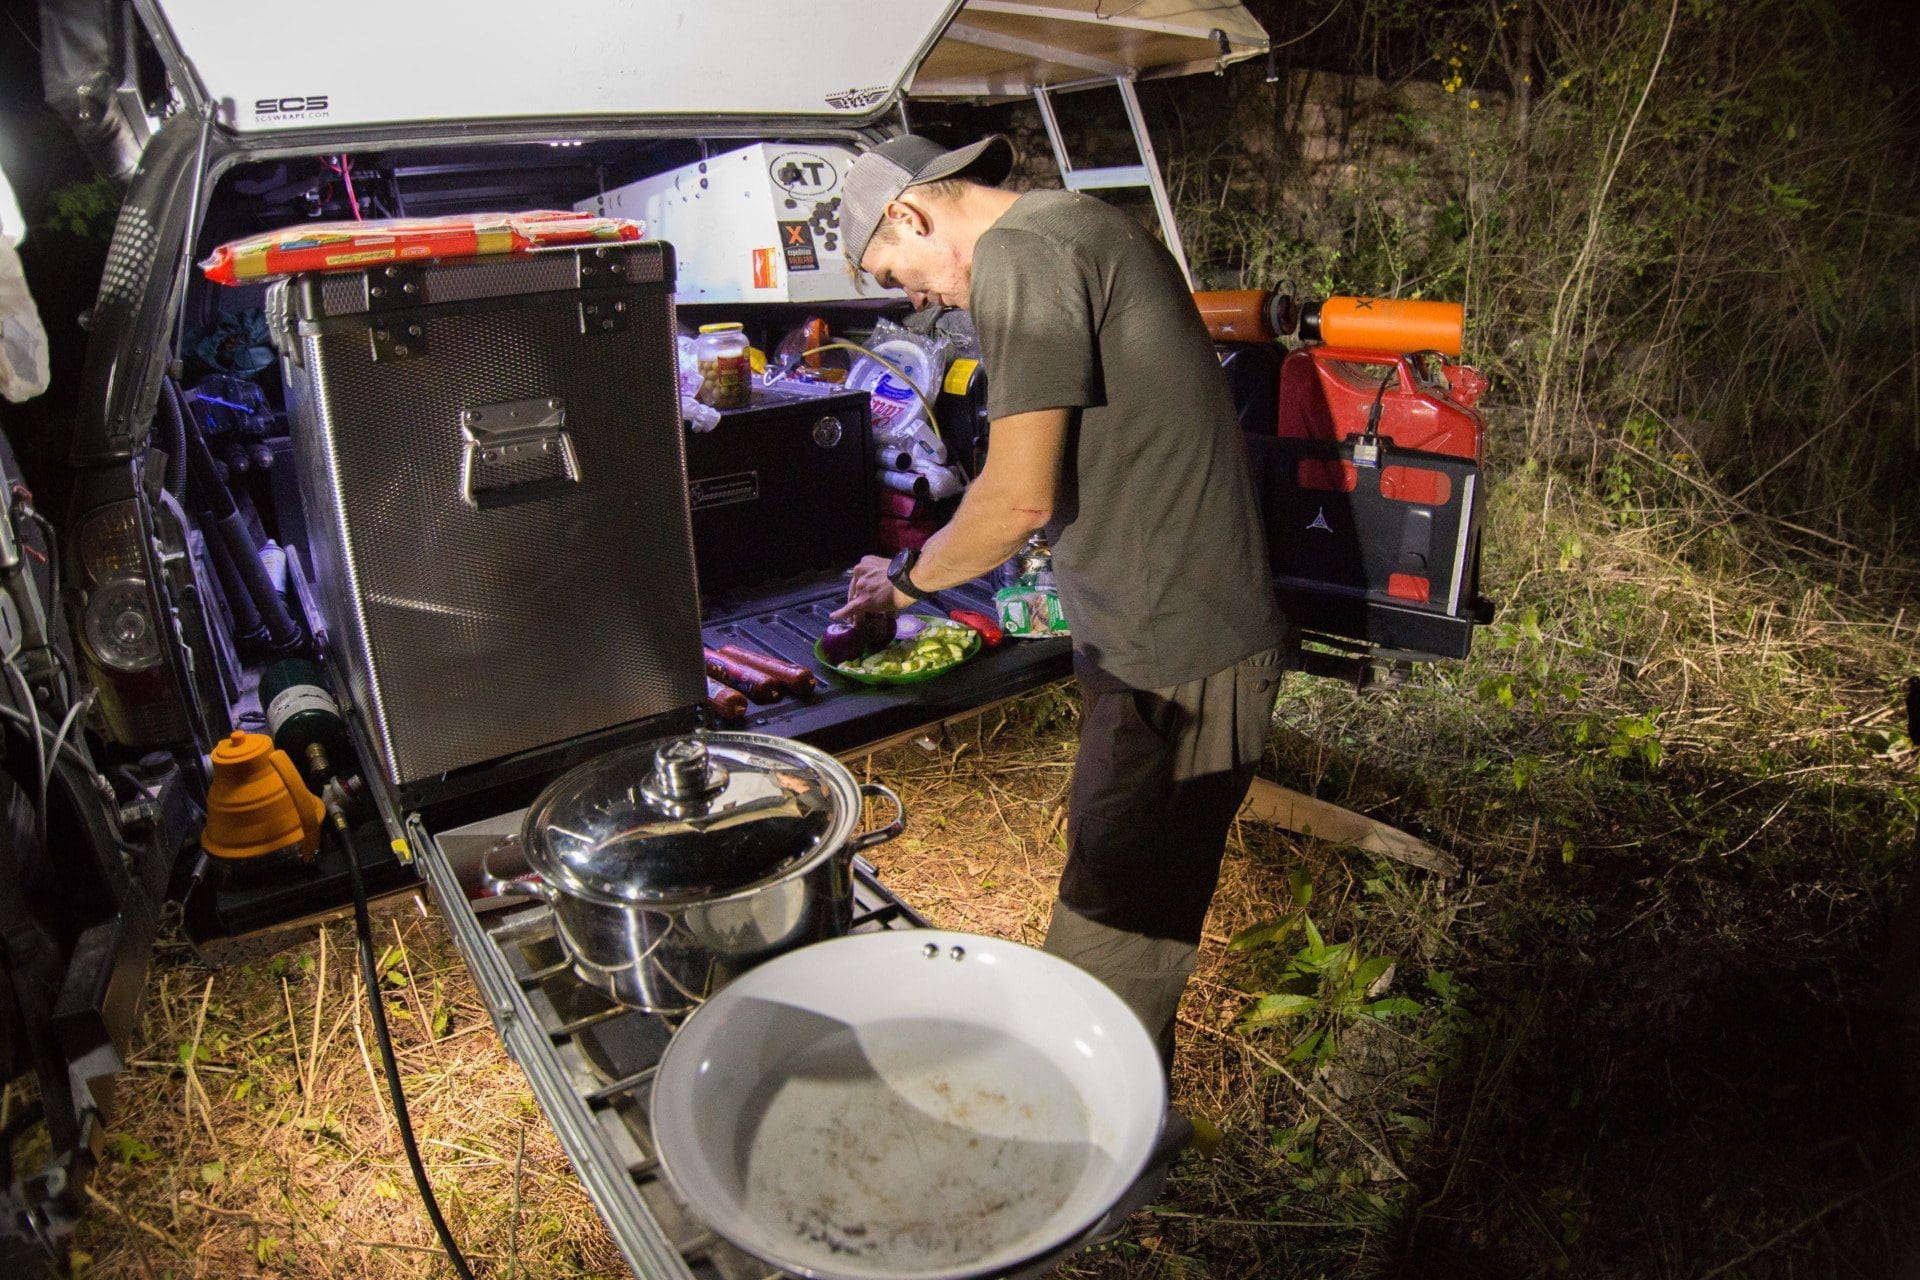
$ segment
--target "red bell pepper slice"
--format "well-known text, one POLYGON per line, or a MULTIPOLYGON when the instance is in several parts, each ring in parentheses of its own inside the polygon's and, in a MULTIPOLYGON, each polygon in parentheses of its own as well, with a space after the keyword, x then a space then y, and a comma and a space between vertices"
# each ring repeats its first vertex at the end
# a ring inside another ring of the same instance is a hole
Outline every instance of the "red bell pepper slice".
POLYGON ((1002 629, 994 620, 978 612, 964 609, 955 609, 948 614, 953 620, 961 623, 977 631, 988 646, 997 646, 1002 643, 1005 637, 1002 629))

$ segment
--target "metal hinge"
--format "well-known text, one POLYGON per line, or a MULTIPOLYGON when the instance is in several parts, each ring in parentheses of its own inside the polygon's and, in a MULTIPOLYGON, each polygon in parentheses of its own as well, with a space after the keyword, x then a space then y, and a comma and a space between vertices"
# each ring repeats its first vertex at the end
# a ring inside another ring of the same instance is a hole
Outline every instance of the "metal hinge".
POLYGON ((377 313, 421 305, 425 300, 422 268, 414 264, 393 263, 369 272, 367 278, 368 311, 377 313))
POLYGON ((629 327, 632 318, 630 305, 625 299, 602 299, 580 302, 579 307, 580 326, 582 334, 622 332, 629 327))
POLYGON ((372 359, 377 363, 406 359, 425 354, 427 349, 422 325, 417 321, 403 324, 377 325, 369 331, 372 359))

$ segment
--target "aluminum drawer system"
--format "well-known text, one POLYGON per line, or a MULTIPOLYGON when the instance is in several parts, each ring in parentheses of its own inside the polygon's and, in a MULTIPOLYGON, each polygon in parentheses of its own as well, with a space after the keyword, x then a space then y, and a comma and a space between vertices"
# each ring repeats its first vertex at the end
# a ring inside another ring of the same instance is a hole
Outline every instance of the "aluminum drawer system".
MULTIPOLYGON (((648 1099, 654 1068, 673 1030, 666 1019, 621 1007, 573 977, 557 942, 549 908, 530 898, 477 913, 446 850, 458 844, 491 845, 503 831, 518 829, 520 812, 436 836, 414 819, 403 828, 415 860, 511 1056, 518 1064, 633 1274, 648 1280, 775 1280, 782 1275, 720 1240, 686 1211, 661 1175, 650 1138, 648 1099)), ((865 860, 856 860, 855 931, 922 926, 926 922, 884 890, 865 860)))
MULTIPOLYGON (((1069 641, 1062 639, 1012 641, 985 651, 938 681, 890 688, 852 685, 821 672, 822 688, 811 697, 751 706, 746 721, 729 726, 798 739, 836 755, 854 758, 889 743, 910 739, 1066 676, 1070 669, 1069 641)), ((231 960, 274 945, 290 924, 346 909, 346 869, 322 849, 320 875, 236 886, 207 876, 195 882, 185 895, 182 920, 188 937, 204 954, 231 960)), ((731 643, 775 655, 819 672, 811 646, 845 596, 844 574, 810 577, 712 604, 700 626, 705 644, 714 648, 731 643)), ((429 821, 437 831, 527 804, 549 775, 543 773, 429 811, 429 821)), ((376 889, 402 887, 415 873, 394 863, 386 848, 392 833, 363 832, 365 874, 376 889)), ((946 606, 994 613, 990 590, 983 581, 939 593, 946 606)), ((463 883, 477 888, 477 868, 455 861, 463 883)), ((914 612, 939 613, 932 605, 915 605, 914 612)), ((591 744, 581 745, 581 759, 591 752, 591 744)))

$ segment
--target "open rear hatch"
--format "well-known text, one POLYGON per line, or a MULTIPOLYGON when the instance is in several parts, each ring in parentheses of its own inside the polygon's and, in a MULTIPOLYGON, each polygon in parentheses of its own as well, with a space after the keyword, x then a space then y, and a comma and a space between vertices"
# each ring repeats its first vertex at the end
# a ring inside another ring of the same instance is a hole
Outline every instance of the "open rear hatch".
POLYGON ((883 113, 958 7, 960 0, 816 0, 802 8, 769 0, 713 0, 693 7, 550 0, 535 9, 477 6, 465 0, 338 0, 317 11, 290 5, 237 8, 225 0, 136 0, 177 88, 195 114, 210 108, 217 124, 239 134, 322 129, 335 132, 457 122, 624 117, 865 119, 883 113), (276 25, 262 20, 275 11, 286 20, 276 25))

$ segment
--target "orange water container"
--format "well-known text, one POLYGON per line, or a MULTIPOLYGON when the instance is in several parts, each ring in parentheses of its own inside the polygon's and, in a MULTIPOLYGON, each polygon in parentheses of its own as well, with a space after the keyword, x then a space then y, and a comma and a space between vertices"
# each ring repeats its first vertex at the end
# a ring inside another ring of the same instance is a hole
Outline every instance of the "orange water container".
POLYGON ((1265 289, 1194 291, 1194 301, 1211 336, 1219 342, 1273 342, 1293 330, 1295 322, 1293 298, 1288 294, 1265 289))
POLYGON ((228 866, 250 865, 270 855, 282 854, 305 861, 317 851, 325 805, 309 791, 288 753, 274 748, 270 736, 236 731, 212 750, 213 777, 208 794, 208 814, 201 840, 204 851, 228 866))
POLYGON ((1307 341, 1320 341, 1332 346, 1383 352, 1434 351, 1446 356, 1459 356, 1463 346, 1464 308, 1459 302, 1336 296, 1305 305, 1300 312, 1300 337, 1307 341))

